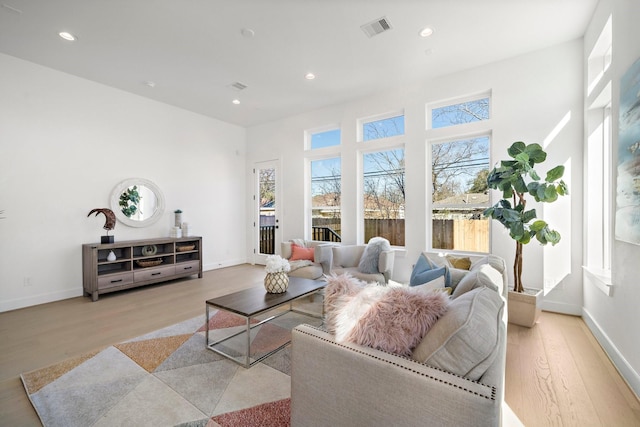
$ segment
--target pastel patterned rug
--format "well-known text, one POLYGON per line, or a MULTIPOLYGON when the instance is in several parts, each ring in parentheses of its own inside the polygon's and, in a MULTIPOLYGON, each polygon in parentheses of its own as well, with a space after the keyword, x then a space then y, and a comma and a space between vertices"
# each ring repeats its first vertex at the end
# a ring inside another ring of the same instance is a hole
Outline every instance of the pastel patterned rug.
MULTIPOLYGON (((102 350, 21 375, 25 390, 44 426, 74 427, 127 425, 132 426, 289 426, 290 369, 290 345, 247 370, 205 347, 204 315, 107 348, 102 350)), ((318 324, 319 320, 300 314, 291 313, 253 329, 251 344, 253 351, 266 352, 290 339, 290 331, 296 324, 305 323, 318 324)), ((214 333, 230 333, 244 325, 244 320, 235 315, 219 311, 212 313, 209 324, 214 333)))

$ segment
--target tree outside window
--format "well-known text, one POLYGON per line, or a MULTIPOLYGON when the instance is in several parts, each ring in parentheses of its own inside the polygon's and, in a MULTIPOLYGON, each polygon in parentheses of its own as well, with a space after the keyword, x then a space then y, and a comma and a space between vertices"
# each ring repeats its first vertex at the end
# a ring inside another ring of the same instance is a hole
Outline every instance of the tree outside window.
POLYGON ((312 227, 311 234, 312 240, 331 241, 341 241, 341 158, 333 158, 311 161, 311 187, 312 227))
POLYGON ((386 238, 393 246, 404 246, 405 239, 404 235, 405 191, 405 168, 404 149, 395 149, 364 154, 363 159, 364 168, 363 187, 364 225, 365 243, 372 237, 378 236, 386 238))

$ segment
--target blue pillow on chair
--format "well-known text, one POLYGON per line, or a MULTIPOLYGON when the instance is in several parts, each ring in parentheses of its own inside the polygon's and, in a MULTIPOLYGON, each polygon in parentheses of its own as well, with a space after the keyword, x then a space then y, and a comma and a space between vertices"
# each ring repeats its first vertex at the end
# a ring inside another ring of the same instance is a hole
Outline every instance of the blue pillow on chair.
POLYGON ((409 286, 417 286, 428 282, 440 276, 446 276, 446 267, 441 267, 439 268, 434 265, 422 254, 418 258, 410 277, 409 286))

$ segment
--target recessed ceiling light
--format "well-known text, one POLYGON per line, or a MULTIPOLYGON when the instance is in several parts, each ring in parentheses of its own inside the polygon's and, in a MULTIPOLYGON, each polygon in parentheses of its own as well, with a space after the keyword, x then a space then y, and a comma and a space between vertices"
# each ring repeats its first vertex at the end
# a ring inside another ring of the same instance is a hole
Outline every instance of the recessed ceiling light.
POLYGON ((76 39, 76 37, 72 34, 68 32, 66 32, 62 31, 64 32, 59 32, 59 36, 64 39, 70 41, 75 41, 76 39))
POLYGON ((306 74, 305 75, 305 79, 310 80, 314 80, 316 78, 315 74, 314 74, 310 72, 306 74))
POLYGON ((434 31, 433 28, 428 27, 424 27, 426 28, 421 29, 419 33, 420 36, 424 38, 428 37, 432 35, 434 31))
POLYGON ((255 31, 251 29, 247 28, 243 28, 242 30, 241 28, 241 34, 246 38, 253 38, 255 35, 255 31))
POLYGON ((240 104, 240 100, 236 99, 232 100, 232 103, 236 105, 239 105, 240 104))
POLYGON ((152 81, 147 81, 143 82, 143 84, 151 88, 154 88, 156 85, 156 83, 152 81))

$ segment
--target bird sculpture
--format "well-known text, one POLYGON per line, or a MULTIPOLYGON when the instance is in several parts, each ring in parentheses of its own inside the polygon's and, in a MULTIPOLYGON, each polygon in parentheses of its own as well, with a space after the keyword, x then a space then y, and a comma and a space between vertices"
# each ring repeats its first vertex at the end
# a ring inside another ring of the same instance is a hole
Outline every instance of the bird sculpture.
POLYGON ((97 217, 100 213, 104 214, 106 218, 105 224, 104 224, 103 228, 108 231, 114 229, 116 224, 116 218, 114 213, 111 209, 105 208, 96 208, 89 211, 88 217, 95 212, 97 217))

